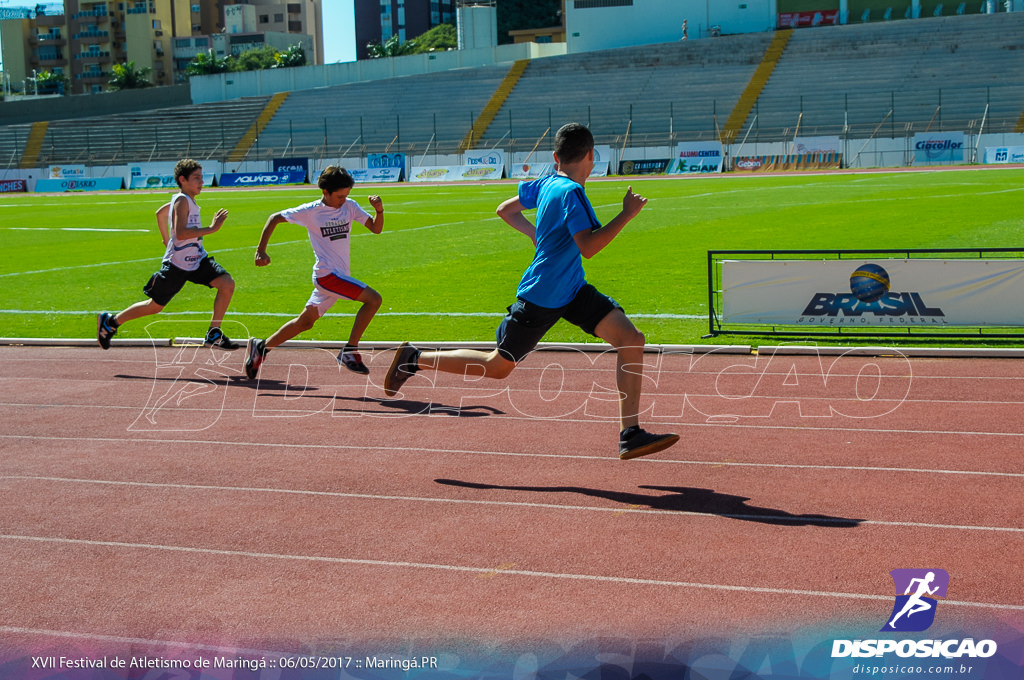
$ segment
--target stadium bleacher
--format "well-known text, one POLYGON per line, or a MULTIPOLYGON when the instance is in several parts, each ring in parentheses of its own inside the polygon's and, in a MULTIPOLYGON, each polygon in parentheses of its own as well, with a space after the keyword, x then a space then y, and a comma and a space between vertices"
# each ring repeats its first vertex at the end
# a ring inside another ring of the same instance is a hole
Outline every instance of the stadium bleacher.
MULTIPOLYGON (((299 156, 320 157, 358 156, 386 150, 411 154, 453 154, 471 129, 480 147, 528 151, 546 132, 571 119, 589 124, 599 143, 657 146, 684 140, 715 140, 764 56, 773 33, 738 35, 533 59, 486 131, 473 129, 478 116, 508 72, 510 64, 438 72, 292 92, 244 156, 249 160, 299 156)), ((797 29, 744 123, 741 134, 762 142, 790 140, 799 126, 800 135, 903 136, 923 131, 1014 132, 1024 112, 1024 12, 914 19, 797 29)), ((50 122, 37 162, 39 166, 55 163, 105 164, 176 159, 186 154, 205 159, 225 160, 267 105, 269 97, 254 98, 104 117, 50 122)), ((18 167, 31 125, 0 126, 0 167, 18 167)))

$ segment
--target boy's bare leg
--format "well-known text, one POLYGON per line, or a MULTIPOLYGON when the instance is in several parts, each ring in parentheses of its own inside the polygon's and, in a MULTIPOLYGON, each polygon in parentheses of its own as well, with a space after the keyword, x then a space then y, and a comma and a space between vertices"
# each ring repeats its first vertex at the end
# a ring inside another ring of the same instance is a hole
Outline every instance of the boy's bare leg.
POLYGON ((379 293, 370 287, 366 287, 355 300, 359 302, 363 303, 356 315, 350 335, 348 345, 353 347, 357 346, 363 334, 376 313, 379 309, 382 303, 382 299, 379 293))
POLYGON ((279 328, 276 332, 266 339, 264 347, 268 350, 278 346, 304 332, 312 329, 319 317, 319 310, 314 306, 307 306, 299 316, 287 322, 279 328))
POLYGON ((603 318, 595 330, 596 334, 615 348, 617 353, 616 380, 619 397, 620 430, 639 425, 639 407, 642 388, 643 356, 646 337, 634 326, 621 309, 615 309, 603 318))
POLYGON ((466 349, 443 351, 424 351, 420 353, 418 363, 419 369, 432 370, 472 377, 485 377, 497 379, 505 379, 516 367, 516 363, 502 356, 497 349, 490 352, 466 349))
POLYGON ((115 323, 119 326, 125 323, 145 316, 157 314, 163 310, 165 306, 157 304, 151 298, 134 304, 114 316, 115 323))
POLYGON ((235 287, 235 283, 232 277, 227 274, 223 274, 210 282, 210 286, 216 290, 216 294, 210 328, 218 328, 222 325, 223 319, 229 306, 235 287))

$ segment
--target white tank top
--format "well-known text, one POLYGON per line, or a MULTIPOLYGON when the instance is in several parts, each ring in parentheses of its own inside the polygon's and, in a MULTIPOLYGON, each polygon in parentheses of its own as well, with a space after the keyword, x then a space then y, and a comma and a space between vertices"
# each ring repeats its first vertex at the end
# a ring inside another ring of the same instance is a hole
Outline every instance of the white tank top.
MULTIPOLYGON (((186 271, 193 271, 197 269, 201 260, 208 256, 203 246, 201 237, 190 239, 178 240, 173 226, 169 230, 169 239, 163 261, 186 271)), ((198 228, 202 227, 199 207, 194 200, 180 192, 171 199, 171 214, 173 215, 176 203, 180 200, 188 200, 188 210, 187 226, 191 228, 198 228)))

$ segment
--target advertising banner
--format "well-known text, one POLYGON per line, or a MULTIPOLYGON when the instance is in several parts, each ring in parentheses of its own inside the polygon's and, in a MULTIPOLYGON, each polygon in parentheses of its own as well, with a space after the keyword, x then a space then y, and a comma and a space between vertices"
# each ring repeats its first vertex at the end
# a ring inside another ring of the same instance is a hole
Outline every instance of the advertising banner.
POLYGON ((491 166, 425 166, 413 168, 409 175, 408 182, 441 182, 498 180, 502 179, 502 168, 491 166))
POLYGON ((839 21, 839 9, 833 9, 829 10, 810 11, 778 13, 778 28, 782 29, 787 28, 793 28, 812 27, 822 25, 838 25, 839 21))
POLYGON ((841 151, 841 139, 837 136, 818 136, 814 137, 798 137, 794 139, 792 151, 796 155, 813 154, 839 154, 841 151))
POLYGON ((676 157, 670 164, 667 171, 668 174, 695 174, 718 173, 722 172, 723 166, 723 148, 721 142, 714 141, 710 142, 679 142, 676 157))
POLYGON ((535 179, 546 175, 555 174, 556 170, 553 162, 545 163, 523 163, 510 167, 509 177, 518 179, 535 179))
POLYGON ((35 189, 36 193, 47 192, 90 191, 115 191, 123 188, 123 177, 105 177, 103 178, 63 179, 41 179, 36 182, 35 189))
POLYGON ((357 183, 385 183, 400 182, 402 173, 401 168, 361 168, 359 169, 350 169, 349 173, 357 183))
POLYGON ((940 328, 956 326, 1024 326, 1024 260, 908 260, 880 259, 873 261, 837 260, 778 260, 764 261, 722 260, 722 318, 724 322, 739 324, 803 325, 849 328, 940 328))
MULTIPOLYGON (((522 180, 535 179, 546 175, 555 174, 556 170, 554 163, 524 163, 512 166, 509 172, 509 177, 522 180)), ((606 160, 601 162, 596 162, 594 167, 590 174, 590 177, 607 177, 609 164, 606 160)))
POLYGON ((630 160, 620 161, 618 175, 664 174, 672 159, 645 159, 643 160, 630 160))
POLYGON ((503 171, 506 164, 506 155, 503 149, 495 149, 491 150, 473 150, 464 152, 463 164, 474 167, 489 167, 487 166, 500 167, 503 171))
POLYGON ((27 182, 23 179, 14 179, 10 180, 0 180, 0 193, 27 192, 27 182))
POLYGON ((64 165, 50 165, 48 173, 48 178, 66 180, 85 178, 87 170, 85 165, 79 164, 66 164, 64 165))
POLYGON ((960 162, 964 161, 964 132, 950 132, 944 133, 936 132, 934 133, 918 133, 913 136, 914 154, 915 164, 926 164, 960 162))
POLYGON ((836 169, 841 167, 842 155, 838 153, 826 153, 822 154, 815 154, 744 156, 733 159, 733 170, 743 172, 776 171, 803 170, 836 169))
POLYGON ((287 158, 283 159, 273 159, 273 172, 301 172, 306 179, 303 181, 308 181, 309 171, 309 158, 287 158))
POLYGON ((983 161, 987 164, 1011 164, 1024 163, 1024 146, 1010 146, 1006 147, 986 147, 983 161))
POLYGON ((398 168, 404 172, 406 168, 406 155, 403 153, 376 153, 367 155, 367 167, 371 169, 388 168, 398 168))
MULTIPOLYGON (((143 163, 133 163, 127 166, 130 177, 126 183, 129 189, 167 189, 176 191, 178 186, 174 176, 174 162, 145 162, 143 163)), ((214 180, 219 173, 222 165, 220 161, 202 160, 204 186, 213 186, 214 180)))
POLYGON ((235 187, 276 185, 299 184, 305 183, 305 173, 301 172, 268 172, 246 173, 222 173, 218 181, 219 186, 235 187))

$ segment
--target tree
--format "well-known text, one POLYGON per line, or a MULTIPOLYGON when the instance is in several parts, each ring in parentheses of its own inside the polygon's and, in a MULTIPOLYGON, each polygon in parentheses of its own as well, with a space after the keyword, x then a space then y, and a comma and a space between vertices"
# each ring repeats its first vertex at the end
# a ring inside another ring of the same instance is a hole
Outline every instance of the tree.
POLYGON ((66 87, 68 80, 64 75, 49 71, 43 71, 36 74, 34 81, 34 86, 35 94, 56 94, 63 95, 66 91, 66 87))
POLYGON ((415 39, 413 53, 427 53, 437 51, 444 51, 457 48, 458 42, 456 27, 451 24, 441 24, 432 28, 415 39))
POLYGON ((306 56, 303 48, 301 44, 297 44, 290 46, 285 52, 279 52, 276 56, 276 62, 273 68, 285 68, 302 66, 306 65, 306 56))
POLYGON ((264 45, 260 47, 246 50, 233 58, 232 71, 245 71, 260 70, 272 68, 276 64, 277 50, 273 47, 269 45, 264 45))
POLYGON ((134 61, 129 61, 124 64, 115 64, 112 68, 112 75, 108 82, 110 90, 117 91, 131 89, 138 89, 152 87, 153 84, 148 80, 147 76, 151 71, 151 67, 136 68, 134 61))
POLYGON ((231 70, 231 64, 228 59, 218 58, 211 50, 208 52, 197 53, 187 66, 186 71, 187 75, 207 75, 227 72, 231 70))
POLYGON ((368 43, 367 48, 370 58, 394 57, 412 54, 416 45, 416 40, 411 40, 401 44, 397 35, 394 35, 382 45, 378 43, 368 43))

